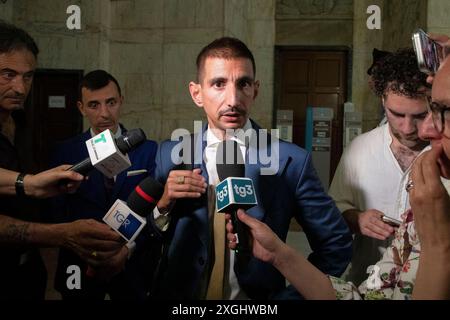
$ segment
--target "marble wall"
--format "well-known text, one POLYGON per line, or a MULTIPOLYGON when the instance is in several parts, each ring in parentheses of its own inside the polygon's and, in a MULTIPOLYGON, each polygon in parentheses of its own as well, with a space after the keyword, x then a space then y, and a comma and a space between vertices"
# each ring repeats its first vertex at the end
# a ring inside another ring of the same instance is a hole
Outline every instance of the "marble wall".
POLYGON ((10 0, 10 2, 6 2, 4 3, 0 2, 0 19, 3 20, 7 21, 11 21, 13 14, 13 4, 10 0))
POLYGON ((1 6, 0 17, 26 29, 36 40, 40 48, 39 67, 45 68, 90 70, 103 68, 111 72, 121 84, 125 98, 121 120, 127 127, 142 127, 150 138, 160 141, 169 137, 173 130, 181 127, 193 130, 193 120, 205 120, 203 111, 192 103, 188 89, 188 82, 195 79, 196 72, 195 59, 201 48, 213 40, 223 36, 234 36, 243 39, 255 55, 259 79, 261 83, 261 92, 251 116, 264 127, 272 127, 273 82, 274 18, 275 0, 253 0, 249 1, 233 0, 76 0, 11 0, 1 6), (74 4, 81 8, 82 30, 67 30, 66 25, 66 7, 74 4))
POLYGON ((427 5, 427 27, 428 31, 441 34, 445 34, 450 36, 450 18, 449 20, 450 12, 450 2, 446 0, 428 0, 427 5))
POLYGON ((10 0, 0 4, 0 18, 14 23, 28 30, 37 41, 41 49, 38 66, 45 68, 80 69, 86 72, 98 68, 107 69, 117 77, 123 88, 125 99, 122 120, 129 127, 142 127, 149 137, 159 141, 168 137, 174 129, 181 127, 193 130, 193 120, 204 120, 203 111, 192 103, 188 90, 188 82, 196 77, 195 58, 201 48, 215 38, 227 35, 238 37, 246 42, 255 55, 257 67, 257 77, 261 82, 260 94, 251 114, 264 127, 271 127, 273 123, 274 103, 274 46, 348 47, 350 52, 351 80, 350 99, 354 102, 357 109, 363 112, 363 129, 368 130, 378 123, 380 115, 380 103, 368 89, 366 71, 372 61, 371 51, 374 47, 389 50, 410 45, 410 34, 415 27, 420 26, 431 31, 450 34, 450 2, 443 0, 195 0, 10 0), (74 3, 81 8, 82 30, 68 30, 66 26, 66 8, 74 3), (376 4, 382 9, 382 30, 369 30, 366 25, 367 17, 367 6, 376 4))
POLYGON ((314 1, 304 0, 300 1, 294 0, 278 0, 276 8, 276 45, 328 46, 350 46, 352 42, 353 16, 353 0, 330 0, 314 1))

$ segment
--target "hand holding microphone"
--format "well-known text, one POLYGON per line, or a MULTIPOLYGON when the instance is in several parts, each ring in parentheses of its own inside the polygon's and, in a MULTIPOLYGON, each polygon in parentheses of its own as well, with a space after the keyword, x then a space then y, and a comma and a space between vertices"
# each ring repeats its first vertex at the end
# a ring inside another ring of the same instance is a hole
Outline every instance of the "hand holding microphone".
MULTIPOLYGON (((146 224, 146 220, 143 218, 150 214, 163 193, 164 188, 159 182, 150 177, 148 177, 139 184, 129 196, 126 203, 119 199, 117 200, 103 218, 104 222, 117 232, 123 239, 127 241, 127 246, 130 247, 134 240, 139 234, 146 224)), ((127 255, 123 256, 123 252, 120 252, 121 258, 114 262, 107 269, 110 274, 112 269, 116 274, 123 268, 115 268, 115 265, 123 266, 127 255)), ((87 272, 87 276, 95 276, 96 271, 89 265, 87 272)))
POLYGON ((48 198, 63 193, 71 192, 75 191, 83 180, 83 176, 75 172, 67 171, 70 165, 60 165, 60 166, 35 174, 26 174, 0 168, 0 194, 11 195, 24 195, 36 198, 48 198), (61 180, 67 181, 66 185, 63 186, 60 184, 61 180), (22 194, 18 193, 22 189, 22 194))
MULTIPOLYGON (((243 210, 239 208, 237 214, 239 221, 249 227, 250 235, 252 239, 252 250, 253 256, 265 262, 274 263, 277 255, 279 255, 286 245, 279 238, 266 224, 250 216, 243 210)), ((236 248, 236 238, 231 221, 226 226, 227 232, 228 246, 231 250, 236 248)))
POLYGON ((68 169, 79 173, 85 176, 95 167, 97 169, 109 178, 112 178, 127 168, 131 165, 129 158, 126 154, 136 148, 146 140, 146 136, 142 129, 133 129, 128 131, 123 135, 116 139, 113 138, 113 134, 110 130, 106 130, 86 141, 89 157, 68 169))
POLYGON ((225 140, 220 143, 217 150, 216 159, 216 167, 219 178, 221 181, 216 187, 216 207, 218 213, 226 212, 230 214, 233 227, 236 237, 236 246, 235 248, 237 255, 248 255, 251 253, 248 230, 247 226, 240 221, 237 217, 237 209, 247 209, 257 205, 257 202, 252 180, 245 177, 245 166, 241 151, 237 143, 231 140, 225 140))

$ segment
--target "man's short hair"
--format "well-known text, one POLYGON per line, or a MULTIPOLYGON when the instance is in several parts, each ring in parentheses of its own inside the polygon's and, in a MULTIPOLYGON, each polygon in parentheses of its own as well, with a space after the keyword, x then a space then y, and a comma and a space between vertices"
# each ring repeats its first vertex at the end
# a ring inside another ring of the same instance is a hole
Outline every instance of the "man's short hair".
POLYGON ((121 97, 121 90, 120 86, 118 82, 112 75, 107 72, 103 70, 95 70, 86 74, 81 80, 78 88, 79 100, 82 101, 82 87, 92 91, 100 89, 105 87, 111 82, 115 83, 118 89, 119 94, 121 97))
POLYGON ((253 55, 246 45, 240 40, 235 38, 229 37, 223 37, 215 40, 203 48, 197 57, 196 63, 197 67, 197 81, 200 81, 201 76, 200 76, 203 71, 204 65, 207 58, 219 58, 228 60, 238 58, 245 58, 250 60, 252 64, 254 75, 256 74, 256 70, 255 61, 253 55))
POLYGON ((0 20, 0 54, 7 53, 17 50, 21 50, 25 49, 29 51, 37 58, 39 51, 38 46, 30 35, 25 31, 13 25, 0 20))
POLYGON ((424 88, 429 88, 430 86, 426 81, 427 75, 423 73, 419 70, 415 54, 412 48, 404 48, 387 55, 376 64, 372 70, 371 74, 373 81, 373 91, 378 96, 383 96, 390 92, 393 93, 410 98, 418 98, 425 95, 424 88))

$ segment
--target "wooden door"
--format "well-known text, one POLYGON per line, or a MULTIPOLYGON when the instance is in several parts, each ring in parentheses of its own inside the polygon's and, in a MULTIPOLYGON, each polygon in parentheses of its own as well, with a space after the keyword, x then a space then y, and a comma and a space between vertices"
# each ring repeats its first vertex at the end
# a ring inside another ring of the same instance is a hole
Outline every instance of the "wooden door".
POLYGON ((33 87, 25 107, 26 113, 32 132, 32 147, 29 152, 30 159, 33 159, 34 167, 34 171, 40 171, 47 168, 49 154, 57 142, 63 141, 81 132, 82 128, 82 117, 79 112, 76 105, 78 94, 78 85, 84 73, 80 70, 68 70, 38 69, 35 74, 33 82, 33 87))
POLYGON ((276 93, 277 109, 282 110, 286 109, 293 110, 293 142, 304 148, 305 142, 306 108, 309 106, 333 108, 334 118, 332 122, 332 139, 330 167, 330 182, 333 176, 342 153, 343 121, 343 104, 346 100, 347 85, 347 52, 342 50, 332 51, 318 51, 281 47, 277 49, 276 62, 276 74, 277 84, 276 93))

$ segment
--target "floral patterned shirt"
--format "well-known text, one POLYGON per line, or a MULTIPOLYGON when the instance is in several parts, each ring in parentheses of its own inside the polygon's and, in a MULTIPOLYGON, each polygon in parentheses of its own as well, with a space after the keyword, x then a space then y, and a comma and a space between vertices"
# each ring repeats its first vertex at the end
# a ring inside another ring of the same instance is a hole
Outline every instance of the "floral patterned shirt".
POLYGON ((336 293, 337 300, 357 300, 364 299, 369 300, 382 299, 405 300, 411 299, 413 289, 419 264, 420 248, 419 240, 414 225, 412 210, 407 210, 402 216, 402 223, 396 232, 394 239, 384 254, 381 260, 374 265, 368 268, 369 276, 357 289, 351 282, 347 282, 341 279, 329 276, 336 293))

